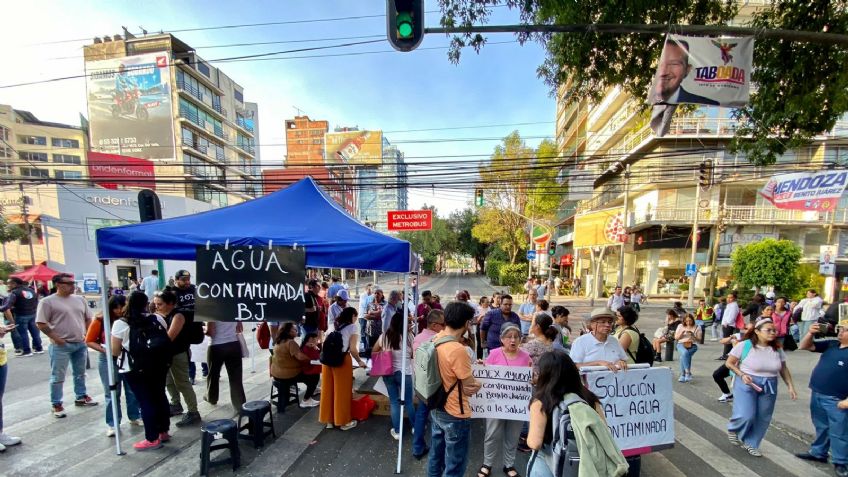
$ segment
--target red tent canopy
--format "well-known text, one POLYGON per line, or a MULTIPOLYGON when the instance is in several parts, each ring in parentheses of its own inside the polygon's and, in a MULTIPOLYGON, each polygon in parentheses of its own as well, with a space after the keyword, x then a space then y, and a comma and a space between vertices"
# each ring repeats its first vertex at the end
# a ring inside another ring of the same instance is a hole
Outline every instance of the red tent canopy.
POLYGON ((46 282, 51 280, 56 274, 61 273, 46 266, 47 265, 43 262, 35 266, 19 272, 9 275, 12 277, 16 277, 28 282, 35 280, 46 282))

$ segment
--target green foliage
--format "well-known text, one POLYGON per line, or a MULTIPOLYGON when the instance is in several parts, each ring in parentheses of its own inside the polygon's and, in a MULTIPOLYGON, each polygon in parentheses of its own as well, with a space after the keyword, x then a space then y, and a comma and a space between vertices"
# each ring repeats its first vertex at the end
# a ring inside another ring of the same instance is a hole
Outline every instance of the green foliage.
POLYGON ((444 262, 448 254, 453 253, 456 249, 456 237, 454 232, 447 220, 438 216, 434 207, 428 207, 426 204, 423 208, 433 210, 433 219, 432 230, 428 231, 400 232, 398 236, 402 239, 407 241, 411 244, 413 251, 422 255, 423 259, 422 269, 426 272, 432 272, 438 269, 438 265, 444 262))
POLYGON ((475 209, 467 208, 460 211, 453 212, 448 219, 448 223, 453 232, 456 241, 455 246, 457 253, 469 256, 475 260, 478 270, 484 270, 485 266, 487 253, 489 248, 486 244, 475 238, 472 232, 473 228, 479 221, 479 217, 475 209))
POLYGON ((814 264, 806 263, 798 266, 792 281, 787 285, 787 289, 780 291, 789 298, 799 300, 805 297, 806 290, 813 289, 820 292, 824 290, 825 281, 825 277, 819 274, 818 265, 814 264))
POLYGON ((802 253, 800 248, 792 241, 786 240, 766 239, 739 247, 734 250, 731 257, 732 261, 731 273, 741 289, 749 289, 753 287, 774 286, 777 291, 785 294, 798 285, 797 274, 802 253))
POLYGON ((5 261, 0 261, 0 281, 6 281, 10 274, 14 273, 19 269, 14 263, 5 261))
POLYGON ((6 243, 23 239, 27 235, 22 227, 14 224, 10 224, 4 219, 0 217, 0 243, 6 243))
POLYGON ((512 289, 513 286, 523 286, 527 276, 527 268, 526 264, 505 264, 499 268, 499 277, 498 284, 501 286, 508 286, 512 289))
POLYGON ((486 264, 486 270, 485 268, 486 275, 489 279, 492 284, 498 284, 500 273, 500 268, 507 263, 501 260, 489 259, 486 264))
MULTIPOLYGON (((811 137, 830 131, 838 119, 848 112, 848 53, 844 46, 815 44, 761 37, 755 43, 753 80, 759 88, 752 92, 750 105, 734 113, 743 121, 743 127, 737 128, 731 148, 745 153, 751 162, 763 165, 773 163, 786 149, 806 144, 811 137)), ((549 85, 552 95, 564 84, 569 88, 568 102, 588 100, 597 103, 614 85, 636 98, 645 97, 652 79, 664 39, 661 35, 631 34, 618 35, 588 32, 578 34, 556 33, 517 34, 519 42, 536 41, 546 49, 546 58, 536 72, 549 85)), ((671 31, 679 24, 702 25, 726 24, 737 15, 739 2, 720 0, 684 0, 608 2, 592 0, 440 0, 441 24, 446 27, 467 27, 489 23, 494 7, 505 5, 519 12, 521 24, 668 24, 671 31)), ((840 33, 848 32, 848 0, 776 0, 771 4, 759 8, 750 25, 759 28, 840 33)), ((450 61, 458 63, 462 48, 469 46, 479 53, 487 38, 479 34, 467 33, 453 36, 448 56, 450 61)))

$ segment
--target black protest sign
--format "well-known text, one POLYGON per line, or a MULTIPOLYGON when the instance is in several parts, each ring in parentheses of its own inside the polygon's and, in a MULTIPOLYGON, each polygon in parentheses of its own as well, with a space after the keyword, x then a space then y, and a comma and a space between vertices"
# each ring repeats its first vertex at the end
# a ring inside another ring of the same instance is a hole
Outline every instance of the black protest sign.
POLYGON ((305 250, 288 247, 230 246, 217 246, 211 247, 199 246, 197 250, 196 266, 197 276, 196 318, 205 321, 245 321, 252 322, 273 321, 300 321, 304 313, 305 250))

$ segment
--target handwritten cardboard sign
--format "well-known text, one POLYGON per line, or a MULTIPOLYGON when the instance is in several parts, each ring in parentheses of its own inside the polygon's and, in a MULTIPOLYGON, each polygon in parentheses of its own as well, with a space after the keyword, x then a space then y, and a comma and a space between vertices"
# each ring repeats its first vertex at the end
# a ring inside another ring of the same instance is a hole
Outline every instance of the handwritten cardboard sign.
POLYGON ((598 396, 602 403, 609 428, 620 449, 627 455, 629 450, 643 450, 647 452, 661 448, 670 447, 674 442, 674 428, 672 376, 670 368, 647 368, 643 369, 630 369, 626 372, 596 371, 585 374, 588 388, 598 396))
POLYGON ((206 321, 246 321, 250 322, 275 321, 299 321, 304 314, 305 249, 294 250, 289 247, 221 246, 209 247, 202 246, 197 248, 196 318, 206 321))
POLYGON ((528 407, 532 394, 532 388, 530 384, 532 369, 528 367, 473 365, 472 372, 474 376, 481 384, 481 389, 468 399, 472 409, 472 418, 487 418, 529 421, 528 407))

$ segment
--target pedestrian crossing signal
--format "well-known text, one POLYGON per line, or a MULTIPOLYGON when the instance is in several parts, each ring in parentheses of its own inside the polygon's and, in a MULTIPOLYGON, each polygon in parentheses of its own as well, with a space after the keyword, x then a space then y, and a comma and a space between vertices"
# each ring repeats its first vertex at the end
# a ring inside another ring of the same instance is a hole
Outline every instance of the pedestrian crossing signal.
POLYGON ((483 189, 475 189, 475 205, 478 207, 483 207, 484 203, 484 200, 483 189))

